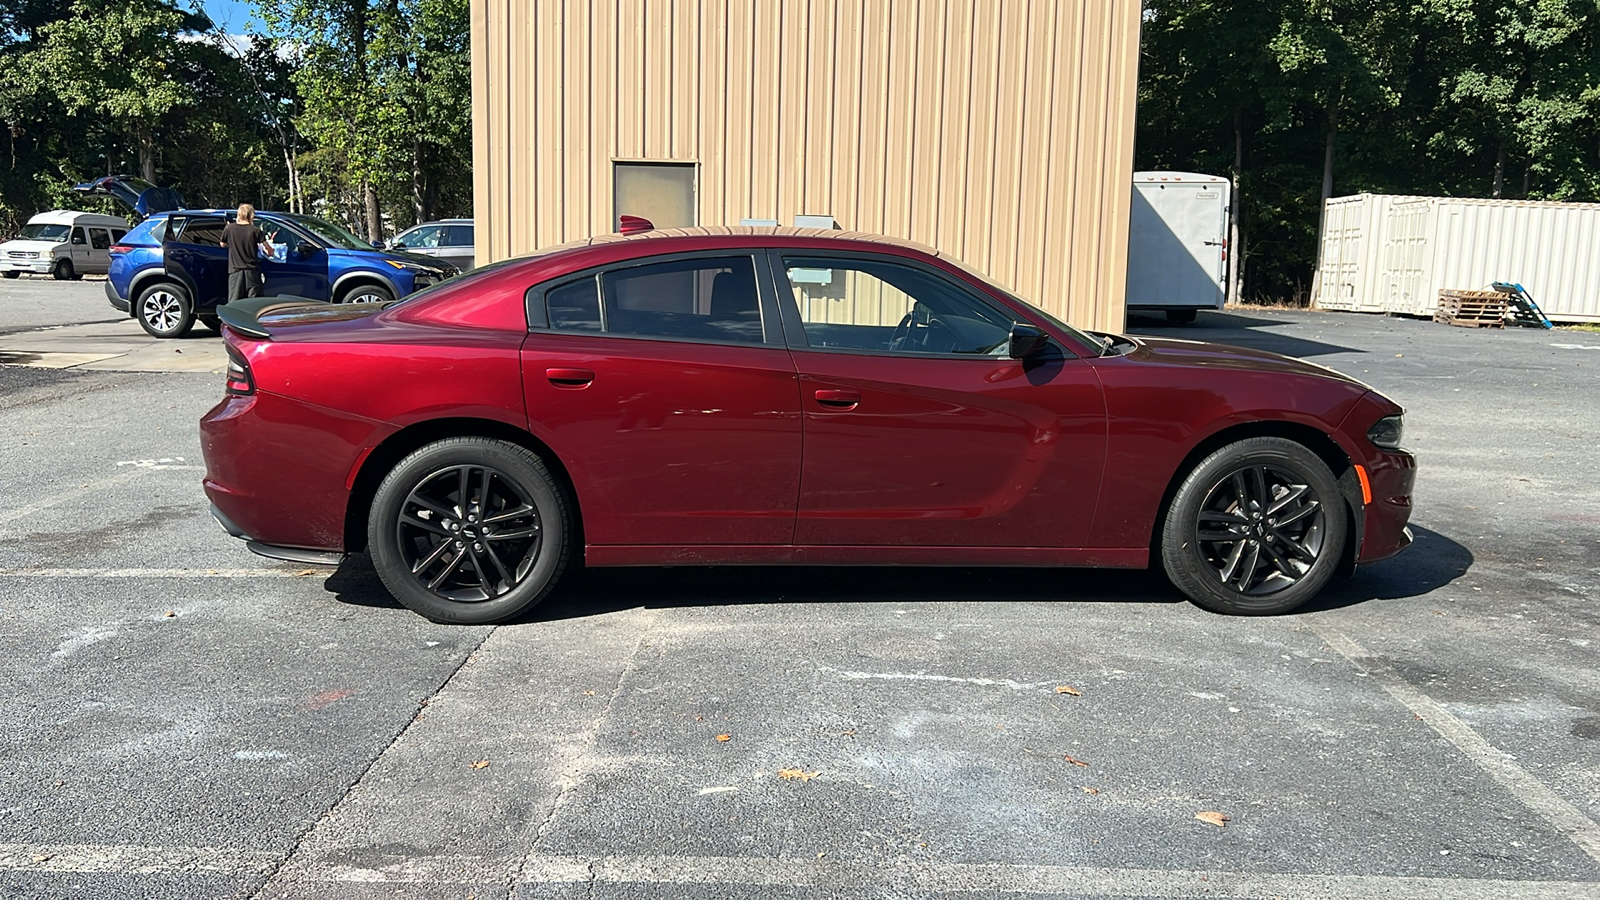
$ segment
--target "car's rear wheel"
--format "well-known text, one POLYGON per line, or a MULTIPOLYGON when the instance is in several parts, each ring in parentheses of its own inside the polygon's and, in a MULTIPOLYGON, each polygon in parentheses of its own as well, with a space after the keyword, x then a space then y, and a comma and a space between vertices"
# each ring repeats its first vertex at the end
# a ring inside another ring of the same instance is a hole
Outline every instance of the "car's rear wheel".
POLYGON ((343 293, 334 301, 338 303, 387 302, 395 299, 393 292, 380 285, 372 284, 358 284, 343 293))
POLYGON ((148 334, 158 338, 175 338, 183 336, 193 327, 195 316, 187 291, 181 286, 170 282, 160 282, 146 288, 140 293, 135 305, 136 315, 141 325, 148 334))
POLYGON ((53 277, 57 280, 74 280, 76 276, 75 268, 70 260, 64 259, 58 261, 53 270, 53 277))
POLYGON ((1285 613, 1301 605, 1321 590, 1340 563, 1348 533, 1343 497, 1327 464, 1308 448, 1291 440, 1265 437, 1242 440, 1213 452, 1188 475, 1176 493, 1163 526, 1161 551, 1163 566, 1170 580, 1197 605, 1219 612, 1246 615, 1285 613))
POLYGON ((538 455, 516 444, 480 437, 443 439, 407 455, 383 480, 375 495, 368 523, 368 544, 374 567, 387 589, 404 605, 437 623, 486 624, 508 620, 541 601, 555 585, 568 559, 571 520, 563 493, 538 455))
POLYGON ((197 320, 208 329, 214 332, 220 333, 222 327, 220 318, 214 314, 197 314, 197 320))

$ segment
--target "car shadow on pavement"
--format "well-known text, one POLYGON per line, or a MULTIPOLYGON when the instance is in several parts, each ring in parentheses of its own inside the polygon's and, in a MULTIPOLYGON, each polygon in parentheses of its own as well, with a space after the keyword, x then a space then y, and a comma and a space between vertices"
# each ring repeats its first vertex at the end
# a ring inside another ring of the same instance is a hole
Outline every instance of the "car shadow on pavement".
POLYGON ((1169 325, 1163 320, 1130 314, 1127 323, 1128 333, 1142 336, 1204 341, 1267 351, 1298 358, 1341 353, 1365 353, 1363 349, 1294 337, 1262 329, 1297 324, 1295 320, 1278 317, 1257 317, 1235 311, 1202 313, 1193 324, 1180 326, 1169 325))
MULTIPOLYGON (((722 566, 708 567, 571 568, 545 602, 514 621, 521 623, 588 617, 637 608, 660 609, 800 603, 879 603, 934 602, 1183 603, 1185 599, 1158 570, 1038 568, 929 567, 722 566)), ((1474 560, 1469 549, 1430 529, 1413 526, 1415 543, 1396 558, 1365 566, 1349 579, 1334 578, 1316 598, 1293 614, 1343 608, 1376 599, 1395 599, 1423 595, 1443 587, 1465 574, 1474 560)), ((323 584, 339 603, 373 608, 402 609, 381 584, 367 556, 359 554, 348 557, 323 584)))

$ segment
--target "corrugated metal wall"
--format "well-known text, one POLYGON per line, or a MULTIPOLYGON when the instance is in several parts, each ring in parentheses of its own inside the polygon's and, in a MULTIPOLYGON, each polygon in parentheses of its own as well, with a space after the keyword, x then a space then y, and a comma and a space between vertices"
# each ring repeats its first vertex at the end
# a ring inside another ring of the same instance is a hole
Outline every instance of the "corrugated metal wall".
POLYGON ((1547 315, 1558 321, 1600 321, 1600 204, 1371 195, 1329 199, 1324 210, 1320 264, 1313 306, 1328 309, 1432 315, 1441 289, 1483 290, 1496 280, 1524 284, 1547 315))
POLYGON ((1084 327, 1122 328, 1140 11, 1133 0, 472 0, 476 206, 480 263, 614 229, 612 164, 626 159, 697 163, 699 224, 736 224, 743 218, 776 219, 788 225, 796 214, 832 215, 842 228, 916 239, 960 258, 1005 286, 1084 327))

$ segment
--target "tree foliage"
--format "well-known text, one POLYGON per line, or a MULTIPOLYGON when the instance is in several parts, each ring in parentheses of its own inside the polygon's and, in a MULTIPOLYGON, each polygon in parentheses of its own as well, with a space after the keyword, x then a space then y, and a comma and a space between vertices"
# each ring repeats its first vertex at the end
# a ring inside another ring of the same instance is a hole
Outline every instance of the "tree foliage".
POLYGON ((1232 254, 1244 271, 1244 296, 1277 300, 1304 299, 1314 268, 1321 199, 1329 195, 1372 192, 1600 201, 1600 3, 1595 0, 1145 0, 1137 155, 1140 169, 1186 169, 1233 175, 1240 194, 1239 241, 1232 254))

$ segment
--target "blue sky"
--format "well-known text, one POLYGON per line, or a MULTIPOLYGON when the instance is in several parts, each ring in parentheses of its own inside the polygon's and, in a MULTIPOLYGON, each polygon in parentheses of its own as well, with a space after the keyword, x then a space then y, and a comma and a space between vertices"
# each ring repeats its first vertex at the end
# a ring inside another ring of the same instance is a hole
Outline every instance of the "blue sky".
POLYGON ((246 33, 256 22, 252 15, 252 4, 246 0, 201 0, 200 5, 207 15, 227 32, 233 34, 246 33))

